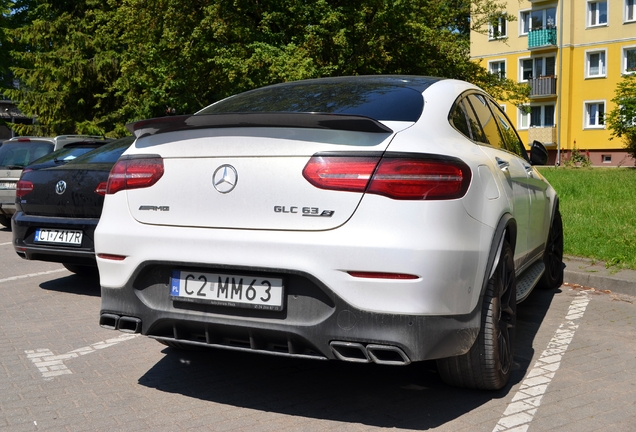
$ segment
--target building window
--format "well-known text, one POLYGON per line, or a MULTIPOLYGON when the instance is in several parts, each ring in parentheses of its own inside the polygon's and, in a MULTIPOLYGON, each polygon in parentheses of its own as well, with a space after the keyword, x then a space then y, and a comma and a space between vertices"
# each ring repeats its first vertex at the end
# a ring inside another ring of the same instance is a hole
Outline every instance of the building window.
POLYGON ((626 22, 635 21, 636 19, 636 0, 625 0, 625 20, 626 22))
POLYGON ((538 10, 522 11, 520 14, 520 35, 527 35, 532 30, 551 29, 556 27, 556 8, 547 8, 538 10))
POLYGON ((493 22, 489 26, 489 40, 495 40, 505 38, 507 37, 507 20, 505 15, 501 15, 497 17, 493 17, 493 22))
POLYGON ((588 1, 588 26, 592 27, 593 26, 607 25, 607 1, 588 1))
POLYGON ((606 51, 596 51, 594 52, 586 52, 586 78, 606 77, 606 51))
POLYGON ((505 60, 501 61, 492 61, 488 63, 488 68, 490 73, 493 74, 497 75, 502 78, 506 78, 506 64, 505 60))
POLYGON ((520 81, 527 81, 534 78, 538 78, 544 76, 555 76, 555 72, 556 56, 550 56, 548 57, 535 57, 527 59, 520 59, 520 74, 521 72, 520 81))
POLYGON ((636 72, 636 47, 629 47, 623 49, 623 68, 622 73, 631 73, 636 72))
POLYGON ((555 124, 555 104, 546 104, 544 105, 531 105, 528 109, 527 105, 524 110, 519 110, 519 123, 518 125, 519 129, 526 129, 530 127, 553 127, 555 124))
POLYGON ((585 128, 604 128, 605 112, 605 102, 585 102, 585 128))
POLYGON ((608 155, 605 154, 601 155, 602 159, 602 163, 610 163, 611 165, 612 159, 611 155, 608 155))

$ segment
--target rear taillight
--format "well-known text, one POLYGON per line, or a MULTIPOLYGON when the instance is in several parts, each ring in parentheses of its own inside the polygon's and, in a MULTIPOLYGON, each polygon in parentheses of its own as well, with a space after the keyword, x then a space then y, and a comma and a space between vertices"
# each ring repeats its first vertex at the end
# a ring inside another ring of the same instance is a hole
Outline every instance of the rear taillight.
POLYGON ((98 194, 103 196, 106 194, 107 188, 107 182, 100 182, 96 188, 94 192, 98 194))
POLYGON ((319 188, 333 190, 359 192, 364 192, 373 173, 380 159, 380 156, 360 157, 320 156, 313 156, 306 165, 303 171, 303 175, 310 183, 319 188))
POLYGON ((106 189, 106 194, 114 194, 122 190, 151 187, 163 176, 164 170, 163 159, 159 157, 152 157, 150 158, 141 158, 121 159, 114 165, 110 173, 106 189))
POLYGON ((468 166, 458 159, 387 157, 369 157, 313 156, 303 170, 303 176, 313 185, 323 189, 372 193, 398 200, 443 200, 460 198, 466 193, 471 179, 471 172, 468 166))
POLYGON ((21 179, 17 182, 16 189, 16 196, 19 198, 24 196, 33 191, 35 185, 31 182, 26 180, 21 179))

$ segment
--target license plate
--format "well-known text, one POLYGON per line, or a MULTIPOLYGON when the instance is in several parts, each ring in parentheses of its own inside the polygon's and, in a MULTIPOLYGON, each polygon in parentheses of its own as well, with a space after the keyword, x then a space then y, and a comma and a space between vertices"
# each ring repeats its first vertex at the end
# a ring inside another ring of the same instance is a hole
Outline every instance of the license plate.
POLYGON ((83 232, 75 230, 49 229, 36 229, 34 240, 37 243, 42 243, 63 244, 68 245, 81 246, 82 242, 83 232))
POLYGON ((16 182, 8 182, 4 181, 6 182, 0 182, 0 189, 5 190, 15 190, 16 188, 16 182))
POLYGON ((254 276, 213 273, 205 273, 173 270, 171 280, 171 299, 176 300, 205 303, 224 306, 278 311, 283 310, 283 280, 279 278, 266 278, 254 276))

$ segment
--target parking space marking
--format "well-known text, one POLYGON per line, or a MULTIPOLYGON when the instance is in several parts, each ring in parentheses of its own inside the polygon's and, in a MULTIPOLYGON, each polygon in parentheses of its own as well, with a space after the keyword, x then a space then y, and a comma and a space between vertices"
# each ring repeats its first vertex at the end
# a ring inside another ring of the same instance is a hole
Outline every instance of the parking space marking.
POLYGON ((13 281, 20 279, 40 276, 55 273, 67 271, 69 271, 65 269, 55 269, 57 270, 52 270, 35 273, 21 275, 9 277, 9 278, 0 279, 0 283, 8 282, 13 281))
POLYGON ((503 415, 492 432, 523 432, 527 431, 540 405, 542 398, 560 366, 561 361, 570 344, 579 325, 579 321, 583 316, 590 300, 586 292, 579 292, 569 307, 565 320, 559 327, 550 341, 546 349, 541 355, 522 383, 519 389, 507 407, 503 415))
POLYGON ((98 342, 89 346, 73 350, 65 354, 58 355, 54 355, 50 349, 46 349, 26 350, 27 357, 32 360, 34 364, 42 374, 43 378, 47 378, 51 379, 52 377, 67 374, 72 374, 72 372, 64 363, 64 361, 91 353, 114 345, 139 336, 139 334, 124 334, 118 337, 98 342))
POLYGON ((7 242, 3 243, 0 243, 0 246, 10 245, 14 244, 11 242, 7 242))

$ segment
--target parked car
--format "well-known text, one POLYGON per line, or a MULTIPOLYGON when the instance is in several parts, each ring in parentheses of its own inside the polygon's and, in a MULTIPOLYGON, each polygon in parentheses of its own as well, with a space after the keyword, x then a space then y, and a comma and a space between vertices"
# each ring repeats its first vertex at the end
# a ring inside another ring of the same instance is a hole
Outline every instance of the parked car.
POLYGON ((23 168, 38 159, 50 153, 60 149, 70 144, 86 140, 107 142, 103 137, 80 135, 61 135, 56 137, 16 137, 4 142, 0 149, 0 225, 10 228, 11 224, 10 220, 15 211, 15 196, 16 184, 21 174, 23 168))
POLYGON ((172 347, 212 347, 296 357, 398 365, 436 358, 442 379, 453 386, 496 390, 506 385, 513 365, 517 303, 525 299, 536 285, 555 288, 562 284, 562 228, 557 194, 535 167, 548 161, 546 147, 534 142, 529 156, 506 114, 489 95, 469 83, 448 79, 408 76, 368 76, 306 80, 264 87, 222 100, 195 114, 144 120, 127 126, 137 139, 110 171, 102 217, 94 236, 101 286, 101 327, 146 335, 172 347))
POLYGON ((96 272, 96 265, 94 251, 94 230, 100 217, 104 196, 106 183, 110 170, 120 156, 133 141, 134 137, 127 137, 100 146, 60 166, 45 167, 39 169, 25 168, 17 185, 16 204, 16 212, 12 220, 13 242, 16 253, 24 259, 60 262, 70 271, 80 274, 96 272))

